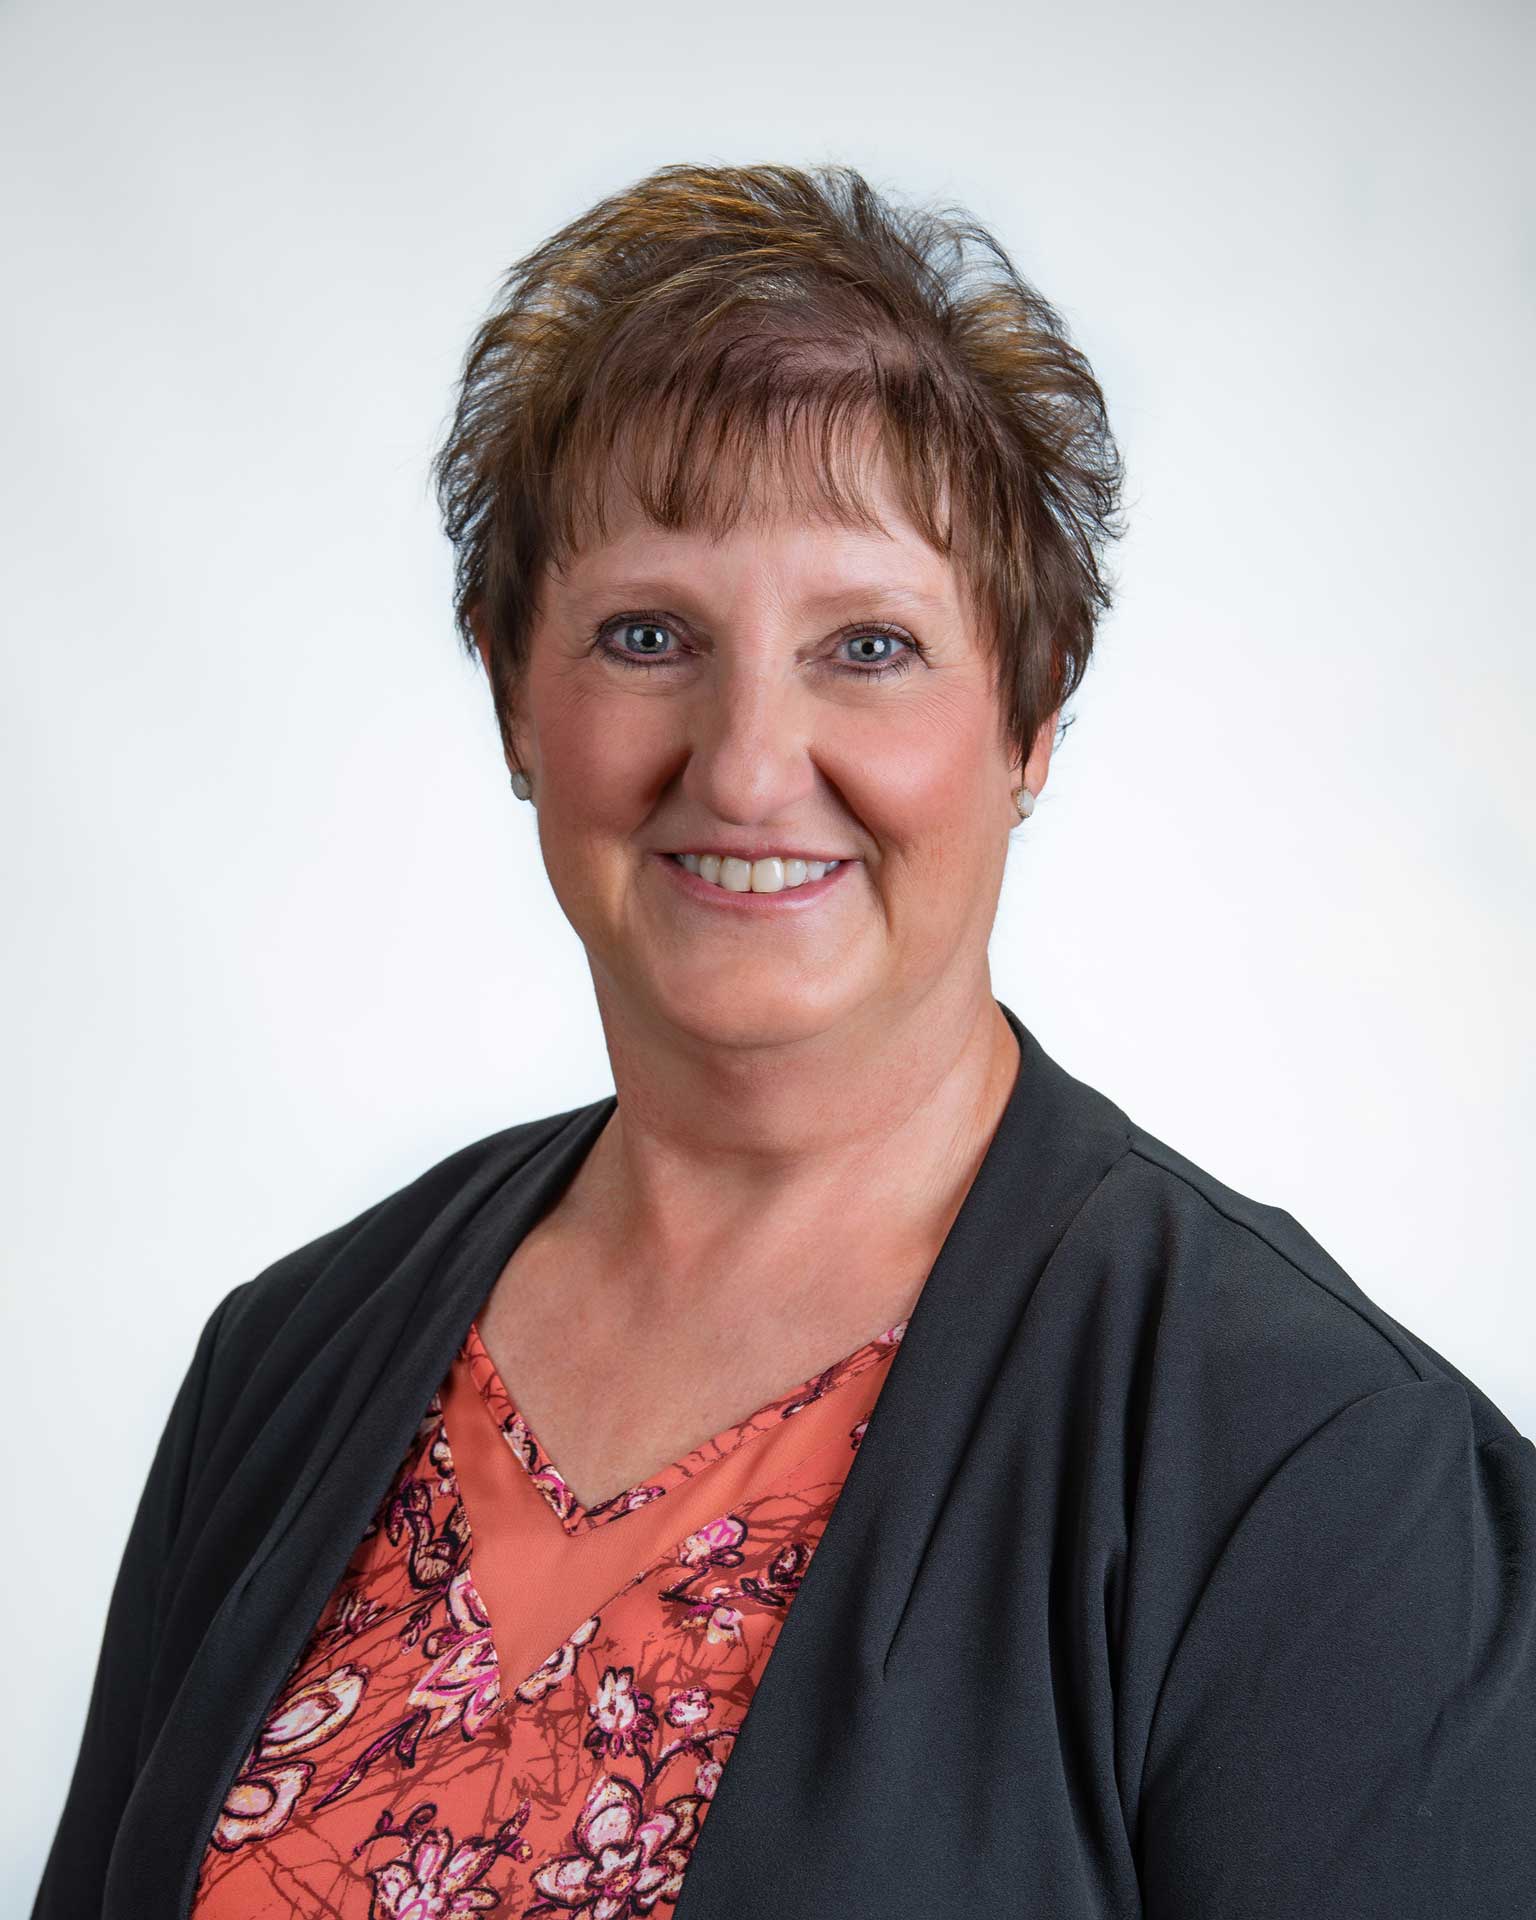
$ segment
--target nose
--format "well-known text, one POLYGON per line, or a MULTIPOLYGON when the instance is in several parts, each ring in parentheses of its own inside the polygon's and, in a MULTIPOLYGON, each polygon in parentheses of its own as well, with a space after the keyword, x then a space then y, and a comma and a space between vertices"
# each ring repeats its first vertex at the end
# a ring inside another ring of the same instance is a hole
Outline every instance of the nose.
POLYGON ((686 762, 682 777, 683 790, 700 817, 715 818, 724 824, 749 826, 787 817, 812 794, 816 785, 812 704, 795 681, 794 670, 760 657, 725 662, 696 689, 685 719, 686 762))

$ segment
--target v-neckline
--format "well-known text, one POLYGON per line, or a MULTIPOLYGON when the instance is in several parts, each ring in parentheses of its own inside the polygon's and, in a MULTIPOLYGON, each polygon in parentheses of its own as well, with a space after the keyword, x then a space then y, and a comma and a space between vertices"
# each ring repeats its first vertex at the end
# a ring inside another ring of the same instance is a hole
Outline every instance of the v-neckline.
POLYGON ((585 1506, 575 1494, 517 1406, 481 1338, 477 1320, 471 1322, 456 1359, 464 1366, 510 1449, 563 1529, 573 1537, 642 1508, 736 1452, 739 1448, 848 1383, 895 1352, 909 1322, 904 1318, 819 1372, 769 1400, 741 1420, 727 1425, 684 1455, 602 1501, 585 1506))

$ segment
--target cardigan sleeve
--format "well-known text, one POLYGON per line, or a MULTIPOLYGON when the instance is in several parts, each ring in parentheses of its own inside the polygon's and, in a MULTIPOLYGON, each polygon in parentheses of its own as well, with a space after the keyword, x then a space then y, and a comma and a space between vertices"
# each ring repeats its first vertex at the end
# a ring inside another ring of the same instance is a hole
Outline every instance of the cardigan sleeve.
POLYGON ((166 1420, 128 1534, 109 1604, 80 1746, 62 1812, 33 1906, 33 1920, 74 1920, 100 1911, 106 1873, 121 1814, 139 1769, 146 1684, 154 1662, 160 1575, 177 1529, 190 1467, 195 1457, 207 1383, 222 1321, 230 1304, 249 1281, 228 1293, 205 1323, 166 1420))
POLYGON ((1430 1377, 1379 1390, 1348 1404, 1291 1453, 1242 1514, 1192 1612, 1168 1666, 1151 1730, 1138 1819, 1138 1860, 1147 1920, 1229 1920, 1240 1913, 1272 1920, 1511 1920, 1536 1914, 1536 1445, 1510 1427, 1477 1441, 1467 1394, 1457 1380, 1430 1377))

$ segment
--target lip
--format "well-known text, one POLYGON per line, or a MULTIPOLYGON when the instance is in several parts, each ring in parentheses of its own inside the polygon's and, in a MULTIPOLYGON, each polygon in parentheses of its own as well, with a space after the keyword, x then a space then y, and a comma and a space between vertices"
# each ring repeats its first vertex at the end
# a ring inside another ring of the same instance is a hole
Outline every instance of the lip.
POLYGON ((806 910, 825 898, 858 862, 846 858, 818 880, 808 880, 793 888, 783 889, 776 893, 733 892, 706 881, 685 869, 672 854, 652 851, 647 857, 661 865, 685 898, 714 909, 740 913, 786 913, 806 910))

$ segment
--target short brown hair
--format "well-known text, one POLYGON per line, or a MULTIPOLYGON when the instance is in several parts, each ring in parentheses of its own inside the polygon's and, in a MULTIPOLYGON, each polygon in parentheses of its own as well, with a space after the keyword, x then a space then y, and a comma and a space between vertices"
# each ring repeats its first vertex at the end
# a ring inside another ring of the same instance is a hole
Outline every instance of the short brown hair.
POLYGON ((454 546, 456 625, 471 652, 478 618, 490 642, 492 689, 505 739, 544 569, 604 525, 604 497, 617 474, 659 526, 728 526, 764 470, 784 490, 810 465, 818 508, 852 521, 870 518, 843 479, 853 435, 873 422, 913 525, 956 563, 986 616, 1004 722, 1021 755, 1080 684, 1111 589, 1101 556, 1117 535, 1122 468, 1098 382, 1055 309, 1019 274, 997 240, 962 209, 897 207, 850 167, 663 167, 581 215, 514 265, 466 354, 452 424, 432 467, 445 530, 454 546))

